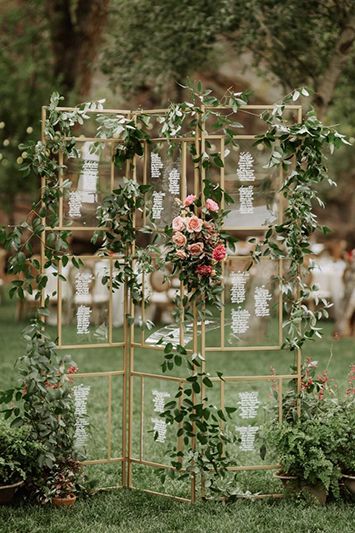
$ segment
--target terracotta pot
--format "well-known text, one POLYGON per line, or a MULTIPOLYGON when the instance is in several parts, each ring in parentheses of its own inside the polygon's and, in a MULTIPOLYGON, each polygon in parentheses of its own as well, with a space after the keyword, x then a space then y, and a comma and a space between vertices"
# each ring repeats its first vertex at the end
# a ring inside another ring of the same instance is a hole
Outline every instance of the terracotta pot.
POLYGON ((348 490, 354 497, 355 493, 355 473, 351 473, 353 474, 344 474, 342 475, 343 481, 345 486, 348 490))
POLYGON ((304 484, 302 488, 303 492, 307 494, 311 495, 312 498, 321 505, 325 505, 327 497, 327 492, 325 488, 321 485, 308 485, 304 484))
POLYGON ((294 492, 300 489, 300 485, 299 480, 297 476, 295 476, 281 472, 275 472, 274 471, 273 476, 281 481, 283 485, 285 490, 294 492))
POLYGON ((73 506, 77 498, 75 495, 69 495, 65 497, 53 497, 51 501, 54 506, 73 506))
POLYGON ((18 488, 22 485, 23 485, 24 481, 19 481, 17 482, 12 484, 6 485, 0 485, 0 505, 10 503, 13 499, 18 488))

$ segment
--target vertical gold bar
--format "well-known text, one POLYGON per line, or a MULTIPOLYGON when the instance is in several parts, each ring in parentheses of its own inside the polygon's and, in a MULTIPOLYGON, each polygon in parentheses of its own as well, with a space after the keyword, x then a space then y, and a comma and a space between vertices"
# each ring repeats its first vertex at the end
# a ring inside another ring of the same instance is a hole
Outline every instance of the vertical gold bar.
MULTIPOLYGON (((302 354, 301 349, 297 349, 296 354, 296 359, 297 379, 297 392, 299 395, 301 391, 302 379, 301 373, 302 369, 302 354)), ((297 404, 297 411, 298 417, 301 413, 301 406, 300 399, 298 399, 297 404)))
POLYGON ((281 257, 278 261, 278 279, 279 277, 278 286, 279 291, 278 302, 278 308, 279 306, 278 313, 278 342, 280 346, 283 344, 283 304, 282 285, 283 265, 283 261, 281 257))
POLYGON ((115 145, 114 143, 110 143, 110 153, 111 157, 110 164, 110 188, 111 192, 115 189, 115 185, 114 181, 115 177, 115 166, 114 161, 115 145))
POLYGON ((145 291, 146 277, 147 273, 143 271, 142 276, 142 300, 141 305, 142 323, 142 327, 140 337, 141 335, 141 345, 143 346, 145 342, 145 327, 144 325, 146 320, 145 305, 145 301, 146 289, 145 291))
POLYGON ((226 269, 225 265, 225 261, 223 261, 221 265, 223 284, 223 290, 221 294, 221 300, 222 308, 220 314, 220 346, 222 350, 224 349, 225 345, 225 269, 226 269))
MULTIPOLYGON (((204 154, 206 151, 205 129, 205 123, 204 119, 205 113, 205 108, 202 104, 201 109, 202 113, 200 117, 201 123, 201 135, 200 139, 201 151, 204 154)), ((201 162, 200 165, 200 177, 201 201, 203 206, 205 201, 204 194, 204 184, 206 177, 206 170, 202 164, 201 162)))
MULTIPOLYGON (((205 328, 205 305, 202 310, 201 329, 201 353, 203 358, 201 362, 201 372, 204 373, 206 372, 206 362, 205 337, 206 333, 205 328)), ((201 472, 201 496, 203 499, 206 495, 205 477, 203 472, 201 472)), ((206 396, 206 388, 202 380, 201 387, 201 402, 205 408, 206 404, 205 398, 206 396)))
MULTIPOLYGON (((201 324, 201 340, 200 338, 202 360, 201 361, 201 367, 200 369, 203 375, 206 371, 206 363, 205 356, 206 358, 205 341, 206 341, 205 334, 206 334, 205 329, 205 306, 204 304, 202 309, 201 324)), ((201 153, 206 153, 205 128, 205 108, 202 104, 201 108, 202 112, 201 117, 201 153)), ((204 189, 206 175, 206 170, 201 163, 201 185, 200 183, 201 191, 201 200, 203 206, 205 204, 204 189)), ((203 499, 206 495, 205 475, 201 471, 201 496, 203 499)), ((205 394, 206 396, 205 386, 202 379, 201 386, 201 402, 205 407, 205 394)), ((203 219, 205 217, 202 215, 203 219)))
MULTIPOLYGON (((145 140, 144 142, 144 146, 143 161, 143 184, 145 185, 147 184, 148 166, 148 144, 145 140)), ((146 217, 146 211, 147 210, 143 209, 143 225, 146 225, 147 222, 146 217)))
POLYGON ((179 331, 179 341, 181 346, 184 346, 185 341, 184 336, 184 318, 185 320, 184 313, 183 299, 184 297, 184 287, 183 282, 180 282, 180 310, 179 331))
POLYGON ((187 175, 186 177, 187 171, 187 144, 186 142, 182 142, 182 166, 181 187, 181 200, 183 201, 184 199, 187 195, 187 175))
MULTIPOLYGON (((199 194, 200 186, 200 164, 201 163, 198 162, 194 163, 194 193, 196 196, 199 194)), ((201 139, 198 125, 196 125, 195 138, 195 147, 196 153, 195 157, 199 157, 201 152, 200 149, 200 139, 201 139)))
MULTIPOLYGON (((222 380, 220 380, 220 408, 223 410, 225 406, 225 382, 222 380)), ((223 421, 223 420, 220 419, 220 425, 221 431, 224 431, 224 427, 225 425, 223 421)))
MULTIPOLYGON (((178 451, 182 451, 184 446, 183 439, 183 435, 182 435, 178 437, 178 441, 177 446, 178 451)), ((181 395, 178 399, 178 408, 180 412, 182 405, 182 403, 183 395, 181 395)), ((184 386, 184 382, 182 381, 180 381, 178 385, 180 389, 181 388, 184 386)), ((179 422, 179 429, 183 428, 182 427, 182 422, 179 422)), ((179 458, 180 463, 182 459, 183 458, 179 458)))
POLYGON ((142 374, 140 381, 140 390, 141 402, 140 423, 140 461, 142 461, 144 457, 144 442, 143 438, 144 424, 144 377, 142 374))
POLYGON ((282 403, 283 397, 282 399, 283 391, 283 382, 282 378, 279 378, 278 381, 278 409, 279 421, 282 422, 283 411, 282 407, 282 403))
MULTIPOLYGON (((222 268, 223 290, 221 294, 221 299, 222 307, 220 315, 220 341, 221 349, 224 349, 225 343, 225 267, 225 261, 223 261, 221 266, 222 268)), ((224 155, 225 149, 225 142, 224 137, 222 137, 220 146, 221 154, 221 158, 224 166, 220 168, 220 185, 223 190, 224 191, 224 186, 225 168, 224 170, 225 159, 224 155)), ((225 207, 225 201, 223 191, 221 206, 223 210, 225 207)))
MULTIPOLYGON (((131 467, 130 462, 131 455, 130 442, 131 435, 130 430, 131 419, 129 395, 130 393, 130 355, 131 343, 129 335, 129 329, 127 316, 128 314, 129 298, 128 287, 125 283, 124 290, 124 370, 123 393, 122 426, 123 426, 122 435, 122 451, 124 459, 122 466, 122 485, 127 488, 130 484, 130 471, 131 467)), ((128 160, 126 163, 126 178, 128 178, 130 173, 130 165, 128 160)), ((131 114, 129 113, 126 118, 131 118, 131 114)))
MULTIPOLYGON (((46 232, 44 228, 41 233, 40 240, 40 250, 41 274, 44 275, 45 271, 44 267, 45 261, 46 234, 46 232)), ((41 112, 41 139, 43 144, 47 143, 46 142, 45 130, 46 120, 46 109, 43 105, 41 112)), ((41 176, 41 192, 40 196, 42 201, 41 202, 42 209, 45 206, 43 197, 46 185, 46 180, 45 176, 41 176)), ((45 289, 42 289, 41 291, 40 304, 43 308, 45 304, 45 289)), ((41 221, 42 223, 42 227, 45 228, 46 226, 46 217, 42 217, 41 221)), ((41 315, 40 318, 44 323, 45 320, 44 315, 41 315)))
MULTIPOLYGON (((193 353, 195 357, 198 351, 198 334, 197 329, 198 325, 197 312, 197 307, 195 302, 193 305, 193 353)), ((196 500, 196 474, 192 472, 191 479, 191 500, 194 504, 196 500)), ((194 452, 196 449, 196 437, 191 437, 191 447, 194 452)), ((196 396, 195 392, 192 392, 192 401, 194 405, 196 401, 196 396)), ((194 435, 196 431, 195 422, 192 424, 194 435)), ((195 374, 195 369, 194 372, 195 374)))
POLYGON ((62 260, 59 260, 58 265, 57 289, 57 323, 58 347, 62 347, 62 286, 63 280, 59 278, 62 273, 62 260))
MULTIPOLYGON (((135 311, 131 293, 127 294, 127 299, 129 295, 127 308, 132 322, 128 326, 128 336, 127 340, 128 344, 128 354, 129 358, 128 371, 129 375, 128 386, 128 462, 127 481, 128 487, 132 487, 132 446, 133 424, 133 382, 134 378, 132 374, 134 370, 134 348, 133 344, 134 338, 134 321, 133 319, 135 311)), ((132 179, 137 182, 137 176, 136 172, 137 168, 136 161, 138 156, 134 156, 131 162, 132 174, 132 179)), ((129 247, 127 257, 133 257, 135 253, 135 241, 133 241, 129 247)), ((134 213, 133 218, 133 227, 136 228, 136 216, 134 213)), ((133 265, 132 264, 134 270, 134 263, 133 265)))
MULTIPOLYGON (((296 356, 297 378, 297 387, 298 395, 301 391, 301 383, 302 375, 301 377, 302 367, 302 353, 301 349, 298 349, 297 352, 296 356)), ((299 123, 301 123, 303 119, 303 111, 301 105, 298 109, 297 115, 297 119, 299 123)), ((298 417, 301 413, 301 407, 300 400, 298 400, 297 405, 297 409, 298 417)), ((301 271, 299 268, 299 272, 298 273, 300 277, 301 275, 301 271)), ((299 296, 299 292, 298 290, 298 295, 296 296, 299 296)))
MULTIPOLYGON (((181 188, 181 200, 182 202, 187 195, 187 146, 186 142, 182 142, 182 165, 181 188)), ((184 336, 184 319, 185 321, 184 312, 183 300, 184 294, 184 287, 183 282, 180 282, 180 310, 179 333, 179 339, 180 345, 184 345, 185 341, 184 336)))
MULTIPOLYGON (((225 141, 224 137, 222 137, 220 143, 221 141, 220 147, 221 145, 221 159, 223 163, 223 167, 220 168, 220 185, 224 192, 225 180, 225 169, 224 164, 225 166, 225 155, 224 157, 225 149, 225 141)), ((225 208, 225 204, 224 193, 222 196, 222 208, 224 209, 225 208)))
POLYGON ((59 200, 59 227, 62 228, 63 226, 63 220, 64 216, 63 211, 63 196, 64 192, 63 185, 63 170, 64 160, 63 153, 61 150, 58 155, 58 160, 60 168, 59 171, 59 189, 60 193, 59 200))
POLYGON ((112 376, 111 374, 107 376, 108 378, 108 418, 107 416, 108 421, 107 442, 107 451, 108 459, 111 459, 112 455, 112 376))
MULTIPOLYGON (((58 155, 59 171, 59 191, 60 195, 59 198, 58 209, 59 227, 63 228, 64 223, 63 220, 64 216, 63 209, 63 196, 64 192, 63 185, 63 170, 64 160, 63 153, 61 150, 58 155)), ((60 280, 58 275, 58 292, 57 297, 58 319, 58 323, 57 327, 58 331, 58 346, 62 346, 62 280, 60 280)), ((60 259, 58 266, 58 269, 60 269, 60 275, 62 272, 62 263, 60 259)))
POLYGON ((113 342, 113 287, 112 283, 113 271, 113 259, 111 256, 109 259, 109 281, 108 285, 109 295, 109 306, 108 313, 109 311, 108 322, 108 342, 111 343, 113 342))
POLYGON ((127 445, 127 422, 129 417, 127 417, 127 402, 128 382, 129 378, 128 371, 129 347, 127 315, 128 297, 128 288, 125 284, 124 291, 124 321, 123 325, 124 329, 124 341, 123 364, 123 395, 122 418, 122 453, 124 460, 122 464, 122 483, 123 487, 127 487, 127 475, 128 455, 129 453, 127 445))

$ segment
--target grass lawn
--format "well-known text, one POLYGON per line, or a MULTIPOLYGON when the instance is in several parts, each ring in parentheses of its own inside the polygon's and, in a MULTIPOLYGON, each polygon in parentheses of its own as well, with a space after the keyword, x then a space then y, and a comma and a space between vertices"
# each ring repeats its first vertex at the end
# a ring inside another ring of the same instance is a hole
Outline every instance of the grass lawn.
MULTIPOLYGON (((45 531, 54 532, 155 532, 185 531, 206 532, 312 532, 354 532, 355 510, 353 505, 341 503, 331 503, 322 509, 301 501, 250 501, 242 500, 227 506, 213 503, 192 505, 180 503, 161 497, 156 497, 133 490, 116 490, 98 494, 92 498, 79 500, 73 509, 55 509, 48 507, 31 506, 19 503, 10 507, 0 507, 0 533, 10 532, 33 533, 45 531)), ((271 366, 279 372, 287 372, 293 358, 286 352, 213 353, 209 356, 211 368, 218 367, 226 375, 241 374, 248 375, 269 373, 271 366)), ((329 364, 329 372, 337 381, 342 390, 346 383, 346 375, 351 363, 355 361, 353 343, 350 339, 335 341, 331 338, 331 324, 325 323, 323 340, 306 346, 304 353, 319 361, 321 370, 329 364)), ((17 356, 22 353, 23 345, 21 332, 25 324, 14 322, 14 304, 3 303, 0 308, 0 388, 6 388, 14 382, 15 376, 13 365, 17 356)), ((107 443, 106 421, 107 399, 107 384, 105 380, 97 381, 91 380, 92 395, 89 413, 93 420, 93 431, 90 439, 91 453, 101 457, 107 443)), ((69 351, 77 362, 81 371, 121 369, 122 360, 120 350, 81 349, 69 351)), ((114 383, 114 391, 112 417, 113 423, 113 452, 119 455, 121 386, 114 383)), ((162 355, 157 352, 137 350, 136 357, 136 368, 143 371, 158 373, 162 355)), ((241 476, 241 483, 249 482, 245 487, 256 491, 261 490, 257 484, 267 483, 267 489, 274 490, 276 481, 272 480, 270 472, 253 481, 253 474, 241 476)), ((119 477, 118 468, 110 466, 96 468, 98 478, 110 484, 119 477)), ((150 472, 142 472, 137 469, 135 486, 145 486, 157 477, 150 472)), ((148 456, 158 453, 151 434, 145 433, 144 448, 148 456)), ((150 421, 151 391, 147 390, 144 403, 145 421, 150 421)), ((134 441, 138 439, 139 407, 135 407, 135 430, 134 441)), ((236 390, 226 391, 226 404, 231 403, 236 394, 236 390)), ((140 406, 140 392, 138 384, 134 391, 136 403, 140 406)), ((165 452, 161 448, 160 457, 165 452)))

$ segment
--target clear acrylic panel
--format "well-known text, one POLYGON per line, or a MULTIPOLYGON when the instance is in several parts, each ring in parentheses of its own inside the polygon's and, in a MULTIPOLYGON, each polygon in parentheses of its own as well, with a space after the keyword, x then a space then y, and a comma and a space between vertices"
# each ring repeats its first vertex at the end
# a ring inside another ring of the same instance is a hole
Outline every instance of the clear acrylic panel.
POLYGON ((98 226, 97 209, 102 204, 103 200, 119 183, 119 173, 112 163, 112 144, 108 143, 102 143, 98 149, 95 149, 94 142, 90 141, 78 142, 77 146, 80 154, 80 158, 74 158, 64 161, 65 169, 63 175, 63 180, 70 180, 70 188, 65 187, 64 191, 63 206, 63 226, 88 227, 94 227, 98 226))
POLYGON ((67 265, 63 267, 61 273, 65 275, 66 280, 59 279, 59 291, 60 306, 58 306, 58 329, 59 345, 70 345, 101 344, 110 342, 112 304, 109 285, 102 282, 110 275, 110 258, 95 256, 80 256, 79 260, 83 263, 78 269, 69 261, 67 265))

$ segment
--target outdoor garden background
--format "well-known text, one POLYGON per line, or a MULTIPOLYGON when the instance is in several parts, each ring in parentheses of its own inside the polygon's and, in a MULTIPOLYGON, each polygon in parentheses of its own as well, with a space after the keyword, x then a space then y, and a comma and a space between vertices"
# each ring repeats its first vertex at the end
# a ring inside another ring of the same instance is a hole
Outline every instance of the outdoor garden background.
MULTIPOLYGON (((199 81, 221 99, 227 90, 243 92, 250 89, 249 104, 272 104, 299 87, 307 87, 311 97, 298 100, 306 110, 313 105, 319 118, 327 125, 333 125, 352 142, 355 135, 354 79, 355 57, 355 9, 352 1, 222 1, 163 2, 103 0, 104 1, 37 1, 0 2, 1 47, 0 76, 0 192, 1 198, 0 223, 6 227, 20 223, 26 216, 41 184, 33 173, 25 177, 20 170, 26 158, 18 145, 40 138, 41 105, 47 105, 53 90, 65 95, 65 106, 105 98, 105 107, 119 109, 147 109, 167 107, 170 102, 188 101, 187 80, 199 81)), ((10 507, 0 507, 0 527, 1 531, 123 531, 306 531, 353 531, 354 511, 351 502, 331 502, 323 509, 301 499, 289 501, 249 501, 245 498, 224 507, 219 501, 190 506, 135 491, 115 490, 80 499, 73 508, 64 510, 19 503, 10 507)), ((338 187, 319 189, 327 208, 314 206, 320 222, 333 230, 327 235, 317 234, 311 252, 323 265, 324 276, 317 276, 325 295, 333 304, 329 319, 321 321, 322 339, 304 344, 303 357, 318 361, 320 371, 326 369, 340 393, 349 387, 348 376, 354 360, 354 315, 343 304, 343 291, 354 291, 354 278, 343 278, 354 260, 351 253, 354 248, 354 150, 346 144, 329 157, 330 175, 338 187)), ((22 332, 33 312, 32 301, 9 300, 8 290, 14 278, 7 265, 9 252, 0 248, 0 342, 0 389, 6 389, 15 383, 17 375, 14 363, 24 348, 22 332)), ((228 353, 221 354, 218 364, 225 375, 240 374, 259 375, 276 367, 287 373, 292 358, 282 352, 274 352, 270 364, 270 352, 238 353, 238 361, 228 353)), ((80 371, 107 371, 120 365, 122 354, 116 349, 75 350, 72 354, 80 371)), ((106 390, 95 389, 93 378, 90 415, 93 428, 92 445, 98 451, 105 446, 106 390)), ((156 372, 161 362, 161 354, 150 351, 148 362, 144 350, 136 350, 136 363, 144 365, 146 372, 156 372)), ((77 231, 71 243, 73 253, 78 255, 96 251, 83 231, 77 231)), ((91 467, 100 485, 116 485, 117 467, 91 467)), ((154 297, 150 314, 163 325, 165 318, 158 298, 154 309, 154 297)), ((72 323, 65 326, 66 341, 76 336, 72 323)), ((118 318, 114 333, 118 341, 122 338, 122 321, 118 318)), ((160 486, 157 476, 146 479, 142 474, 141 483, 160 486)), ((259 492, 259 481, 249 477, 247 488, 259 492)), ((270 492, 279 491, 278 481, 269 478, 270 492)), ((114 444, 121 438, 117 422, 113 435, 114 444)), ((57 331, 53 323, 48 331, 55 338, 57 331)))

